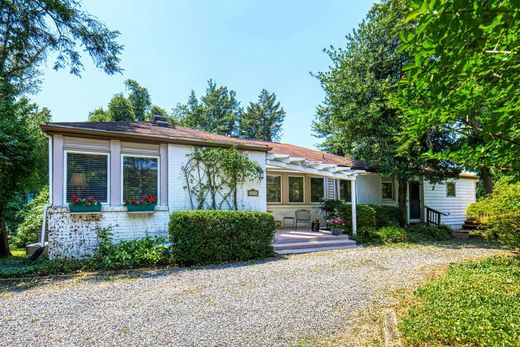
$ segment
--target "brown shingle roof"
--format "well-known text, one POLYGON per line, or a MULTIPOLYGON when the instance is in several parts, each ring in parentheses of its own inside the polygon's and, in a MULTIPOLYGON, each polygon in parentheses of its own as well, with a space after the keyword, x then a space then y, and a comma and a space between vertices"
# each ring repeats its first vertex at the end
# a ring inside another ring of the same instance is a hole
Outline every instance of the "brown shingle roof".
POLYGON ((289 155, 293 157, 302 157, 310 161, 319 161, 325 164, 333 164, 350 167, 362 167, 362 162, 352 160, 348 158, 319 151, 285 143, 260 141, 241 139, 225 136, 179 126, 162 127, 148 122, 52 122, 42 126, 43 131, 50 133, 55 132, 61 133, 80 134, 90 133, 92 135, 102 135, 134 138, 138 137, 149 138, 155 138, 159 140, 167 140, 172 142, 183 143, 224 145, 231 146, 235 145, 239 147, 262 151, 269 151, 273 153, 289 155))

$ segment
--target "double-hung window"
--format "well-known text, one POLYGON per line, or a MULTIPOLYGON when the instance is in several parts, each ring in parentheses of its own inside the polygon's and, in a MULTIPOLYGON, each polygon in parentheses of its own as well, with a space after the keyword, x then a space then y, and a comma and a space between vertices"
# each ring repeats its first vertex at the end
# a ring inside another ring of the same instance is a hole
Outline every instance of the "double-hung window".
POLYGON ((267 175, 267 202, 270 203, 281 203, 282 201, 282 191, 281 184, 282 176, 278 175, 267 175))
POLYGON ((456 197, 456 186, 455 182, 447 182, 446 185, 446 196, 449 197, 456 197))
POLYGON ((303 203, 304 201, 304 177, 296 176, 289 176, 288 178, 289 194, 289 202, 292 203, 303 203))
POLYGON ((138 199, 147 195, 158 196, 159 188, 159 157, 154 157, 131 155, 122 155, 122 192, 123 198, 131 198, 138 199))
POLYGON ((108 154, 100 153, 92 153, 66 152, 66 185, 65 194, 66 202, 70 202, 74 195, 82 199, 93 197, 103 203, 108 203, 109 177, 108 158, 108 154))
POLYGON ((310 178, 311 188, 311 202, 316 203, 323 202, 324 200, 324 192, 325 194, 324 185, 324 179, 322 178, 316 177, 312 177, 310 178))

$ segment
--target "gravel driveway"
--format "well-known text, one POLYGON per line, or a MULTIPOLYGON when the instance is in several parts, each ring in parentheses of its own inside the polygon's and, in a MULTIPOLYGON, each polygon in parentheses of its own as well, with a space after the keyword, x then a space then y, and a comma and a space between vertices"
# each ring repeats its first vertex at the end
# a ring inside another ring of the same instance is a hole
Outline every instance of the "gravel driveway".
POLYGON ((0 292, 0 341, 2 346, 36 345, 97 345, 262 346, 296 344, 311 338, 316 341, 323 337, 351 333, 359 319, 359 313, 375 303, 382 303, 389 291, 414 286, 425 274, 424 270, 433 266, 494 254, 497 250, 476 248, 447 248, 424 246, 411 248, 369 248, 294 255, 286 258, 265 261, 195 269, 181 269, 148 273, 133 278, 121 277, 113 279, 79 279, 55 280, 27 288, 0 292))

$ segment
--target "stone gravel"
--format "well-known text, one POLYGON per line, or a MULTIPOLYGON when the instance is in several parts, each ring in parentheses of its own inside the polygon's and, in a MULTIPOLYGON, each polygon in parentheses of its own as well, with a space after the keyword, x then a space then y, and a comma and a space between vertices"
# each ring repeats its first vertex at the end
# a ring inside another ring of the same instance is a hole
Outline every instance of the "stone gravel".
POLYGON ((26 287, 8 288, 0 292, 0 346, 44 345, 107 346, 119 345, 218 346, 275 346, 299 343, 310 336, 316 339, 337 334, 348 334, 357 322, 357 313, 375 303, 383 303, 388 293, 396 289, 411 288, 424 278, 425 270, 434 266, 490 255, 498 251, 490 249, 423 246, 410 248, 364 248, 294 255, 283 258, 210 267, 146 272, 133 277, 120 276, 113 278, 80 278, 53 280, 26 287))

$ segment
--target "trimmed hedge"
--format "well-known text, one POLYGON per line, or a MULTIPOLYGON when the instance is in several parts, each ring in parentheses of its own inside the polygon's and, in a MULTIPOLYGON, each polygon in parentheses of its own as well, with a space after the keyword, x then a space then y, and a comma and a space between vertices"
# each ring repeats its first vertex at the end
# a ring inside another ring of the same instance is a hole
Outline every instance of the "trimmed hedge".
POLYGON ((231 261, 240 261, 270 256, 273 254, 272 243, 275 231, 275 223, 272 214, 263 212, 235 211, 209 210, 194 210, 192 211, 176 211, 171 215, 169 225, 169 232, 172 245, 172 252, 178 262, 186 265, 203 264, 231 261))
MULTIPOLYGON (((358 229, 368 228, 372 228, 376 227, 376 221, 375 210, 370 206, 365 204, 361 204, 356 206, 356 215, 357 225, 358 229)), ((352 208, 350 204, 343 204, 339 209, 340 216, 344 219, 344 232, 350 235, 352 226, 352 208)))
POLYGON ((384 227, 395 226, 399 226, 401 221, 401 215, 399 207, 386 205, 376 205, 372 204, 367 206, 369 206, 375 210, 376 223, 376 227, 380 228, 384 227))

